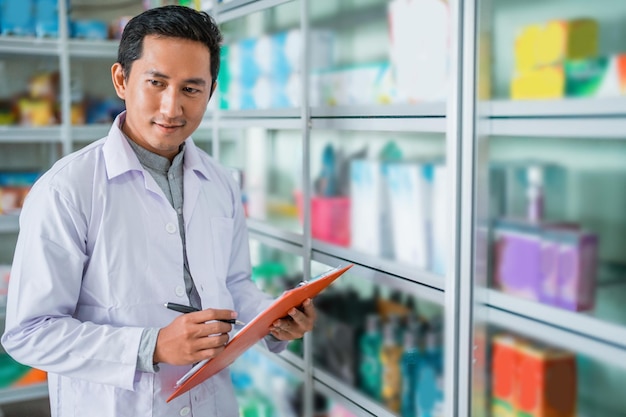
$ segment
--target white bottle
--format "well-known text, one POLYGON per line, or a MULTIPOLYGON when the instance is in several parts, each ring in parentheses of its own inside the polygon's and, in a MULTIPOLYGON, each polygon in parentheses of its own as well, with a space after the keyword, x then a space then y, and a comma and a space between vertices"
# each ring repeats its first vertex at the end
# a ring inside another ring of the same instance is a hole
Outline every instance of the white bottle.
POLYGON ((530 222, 535 223, 539 222, 543 219, 544 211, 543 175, 541 167, 536 165, 532 165, 527 168, 527 178, 528 182, 527 197, 527 218, 530 222))

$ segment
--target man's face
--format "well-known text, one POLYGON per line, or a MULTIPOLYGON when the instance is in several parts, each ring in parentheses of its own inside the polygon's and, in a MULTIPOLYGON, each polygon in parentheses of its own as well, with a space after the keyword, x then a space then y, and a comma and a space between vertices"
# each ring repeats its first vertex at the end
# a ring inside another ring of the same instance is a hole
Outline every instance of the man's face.
POLYGON ((162 38, 154 36, 146 36, 143 42, 142 57, 133 62, 129 77, 125 79, 120 63, 115 63, 112 68, 113 82, 119 97, 126 102, 126 118, 123 128, 124 133, 141 146, 171 160, 178 152, 180 144, 196 130, 202 119, 212 91, 212 77, 210 67, 210 53, 207 47, 199 42, 176 38, 162 38))

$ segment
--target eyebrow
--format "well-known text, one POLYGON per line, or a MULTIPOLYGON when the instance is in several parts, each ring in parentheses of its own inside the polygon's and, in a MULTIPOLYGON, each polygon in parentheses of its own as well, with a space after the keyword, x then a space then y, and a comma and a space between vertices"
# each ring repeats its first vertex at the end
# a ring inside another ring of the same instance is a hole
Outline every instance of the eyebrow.
MULTIPOLYGON (((208 83, 205 82, 207 81, 202 78, 191 78, 184 80, 184 83, 191 84, 199 85, 200 86, 204 86, 208 83)), ((159 72, 160 71, 154 70, 150 70, 145 72, 145 74, 160 78, 166 79, 170 79, 171 78, 167 75, 159 72)))

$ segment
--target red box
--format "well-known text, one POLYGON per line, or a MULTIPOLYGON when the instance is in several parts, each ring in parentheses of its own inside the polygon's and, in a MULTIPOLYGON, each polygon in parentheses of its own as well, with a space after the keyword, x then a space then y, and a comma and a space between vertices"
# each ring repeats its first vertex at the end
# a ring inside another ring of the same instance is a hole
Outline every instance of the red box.
MULTIPOLYGON (((329 197, 313 196, 311 199, 311 229, 312 237, 319 240, 341 246, 348 247, 350 244, 350 198, 342 196, 334 197, 329 197)), ((295 197, 300 221, 303 222, 303 209, 302 196, 301 192, 295 191, 295 197)))

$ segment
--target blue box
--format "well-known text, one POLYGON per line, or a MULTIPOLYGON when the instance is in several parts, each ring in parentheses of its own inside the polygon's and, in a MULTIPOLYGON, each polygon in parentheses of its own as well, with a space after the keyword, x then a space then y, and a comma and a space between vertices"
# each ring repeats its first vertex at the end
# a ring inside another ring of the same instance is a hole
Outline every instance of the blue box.
POLYGON ((34 14, 35 4, 34 0, 0 0, 0 35, 35 36, 35 27, 34 14))

